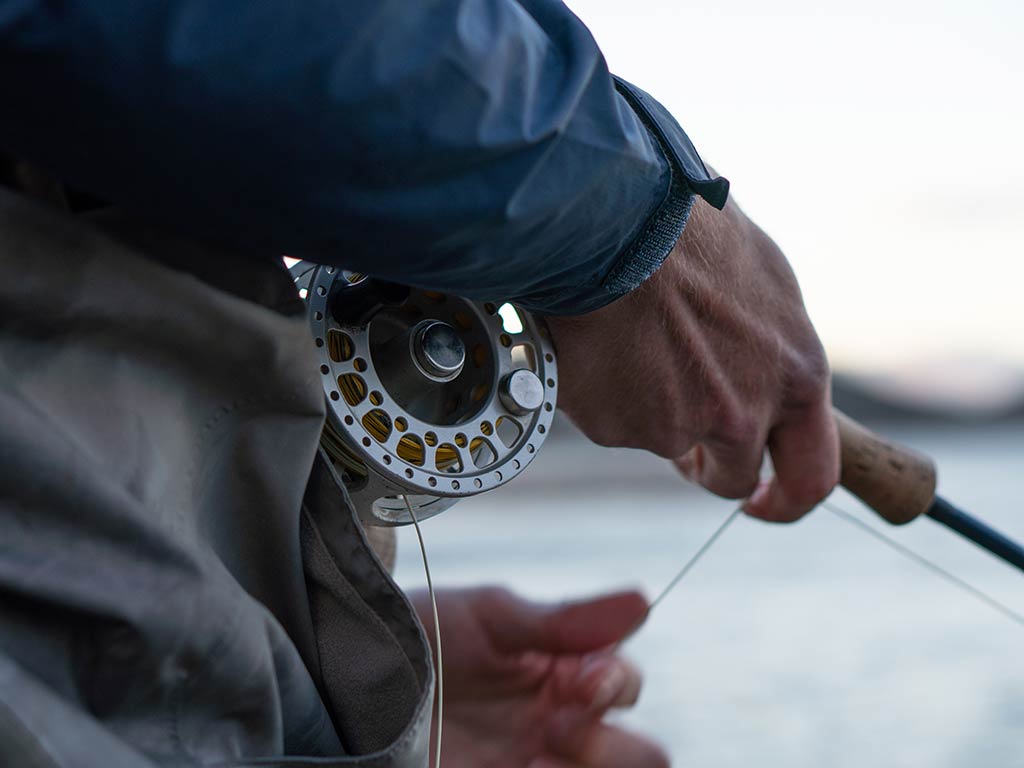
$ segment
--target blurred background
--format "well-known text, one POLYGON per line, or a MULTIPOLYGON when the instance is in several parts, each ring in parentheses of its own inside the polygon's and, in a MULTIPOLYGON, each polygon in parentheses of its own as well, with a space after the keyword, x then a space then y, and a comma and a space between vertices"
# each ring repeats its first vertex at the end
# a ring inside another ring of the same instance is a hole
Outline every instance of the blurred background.
MULTIPOLYGON (((854 5, 805 0, 695 2, 575 0, 569 4, 592 30, 614 71, 652 93, 674 113, 708 162, 732 180, 734 197, 783 247, 800 278, 809 308, 836 370, 835 402, 857 418, 937 459, 943 495, 1018 539, 1024 539, 1024 509, 1016 485, 1024 474, 1024 148, 1024 4, 1007 0, 862 0, 854 5)), ((794 526, 772 527, 742 517, 625 647, 648 680, 641 702, 624 720, 666 743, 677 766, 901 766, 1010 768, 1024 765, 1024 629, 822 509, 794 526)), ((732 506, 684 483, 662 462, 640 452, 595 448, 561 422, 526 475, 494 493, 462 502, 424 527, 435 579, 442 585, 500 583, 546 601, 634 585, 653 597, 722 520, 732 506)), ((928 520, 885 532, 1024 613, 1024 578, 928 520)), ((412 531, 400 531, 398 578, 408 588, 424 583, 412 531)), ((838 504, 873 522, 870 513, 839 493, 838 504)))

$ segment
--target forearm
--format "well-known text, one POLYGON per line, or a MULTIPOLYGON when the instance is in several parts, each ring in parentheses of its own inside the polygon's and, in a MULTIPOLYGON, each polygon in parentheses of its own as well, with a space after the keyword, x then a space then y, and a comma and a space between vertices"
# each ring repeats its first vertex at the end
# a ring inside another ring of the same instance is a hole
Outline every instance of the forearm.
POLYGON ((694 152, 688 163, 672 159, 616 87, 589 32, 560 2, 531 2, 528 10, 512 0, 334 3, 135 1, 107 3, 100 14, 83 0, 59 6, 0 0, 0 76, 10 117, 0 127, 1 144, 85 190, 184 231, 256 253, 282 253, 472 297, 517 299, 528 307, 557 312, 589 310, 614 299, 655 268, 681 230, 690 193, 709 179, 694 152))

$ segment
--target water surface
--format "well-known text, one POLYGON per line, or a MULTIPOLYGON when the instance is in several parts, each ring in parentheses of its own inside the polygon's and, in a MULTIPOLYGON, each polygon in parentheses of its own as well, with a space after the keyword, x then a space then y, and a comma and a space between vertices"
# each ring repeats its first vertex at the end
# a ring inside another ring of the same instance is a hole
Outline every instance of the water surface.
MULTIPOLYGON (((1018 768, 1024 765, 1024 629, 822 509, 794 526, 771 526, 741 517, 625 648, 646 674, 646 686, 638 706, 623 719, 663 741, 678 766, 821 768, 905 767, 910 768, 1018 768)), ((684 484, 661 462, 638 452, 601 449, 578 440, 563 427, 524 475, 495 493, 462 502, 423 526, 435 579, 440 585, 501 583, 534 598, 554 600, 633 585, 654 596, 732 508, 730 504, 684 484)), ((1024 425, 968 429, 887 427, 888 431, 933 455, 940 464, 940 492, 1015 538, 1024 540, 1024 509, 1016 490, 1024 475, 1024 425)), ((879 528, 1024 613, 1024 577, 927 520, 897 530, 880 524, 879 528)), ((400 532, 397 578, 407 589, 423 585, 422 564, 411 531, 400 532)), ((872 516, 847 496, 837 495, 838 504, 873 522, 872 516)))

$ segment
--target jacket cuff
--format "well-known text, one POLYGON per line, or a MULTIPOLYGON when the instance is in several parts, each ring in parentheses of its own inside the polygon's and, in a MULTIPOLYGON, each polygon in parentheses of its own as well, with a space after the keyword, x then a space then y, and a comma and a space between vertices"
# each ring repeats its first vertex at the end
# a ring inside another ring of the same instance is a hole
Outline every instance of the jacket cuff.
POLYGON ((700 196, 720 211, 726 205, 729 191, 729 181, 723 177, 712 177, 683 129, 665 108, 646 92, 621 79, 615 77, 616 89, 644 125, 668 167, 668 184, 664 195, 604 276, 585 286, 579 286, 553 294, 531 296, 528 300, 519 302, 526 308, 550 315, 583 314, 602 308, 635 289, 658 270, 681 236, 696 196, 700 196))
POLYGON ((603 290, 617 298, 635 289, 659 268, 678 240, 686 224, 696 195, 700 196, 713 206, 722 210, 728 198, 729 182, 723 177, 712 178, 688 136, 664 107, 644 91, 616 77, 617 90, 631 106, 647 129, 669 164, 670 180, 667 194, 635 238, 622 254, 602 283, 603 290))

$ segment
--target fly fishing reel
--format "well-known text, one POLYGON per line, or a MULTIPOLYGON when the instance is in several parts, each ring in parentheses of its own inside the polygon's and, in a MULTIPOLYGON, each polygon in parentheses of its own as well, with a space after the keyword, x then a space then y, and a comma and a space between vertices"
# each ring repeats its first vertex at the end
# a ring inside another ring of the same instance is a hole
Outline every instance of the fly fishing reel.
POLYGON ((500 306, 441 293, 410 288, 328 266, 299 262, 290 268, 300 293, 305 299, 327 403, 327 414, 321 444, 340 472, 361 519, 367 524, 391 526, 411 523, 407 501, 419 519, 437 515, 462 498, 496 488, 519 474, 532 461, 551 427, 556 401, 557 379, 554 349, 543 321, 508 304, 500 306))

